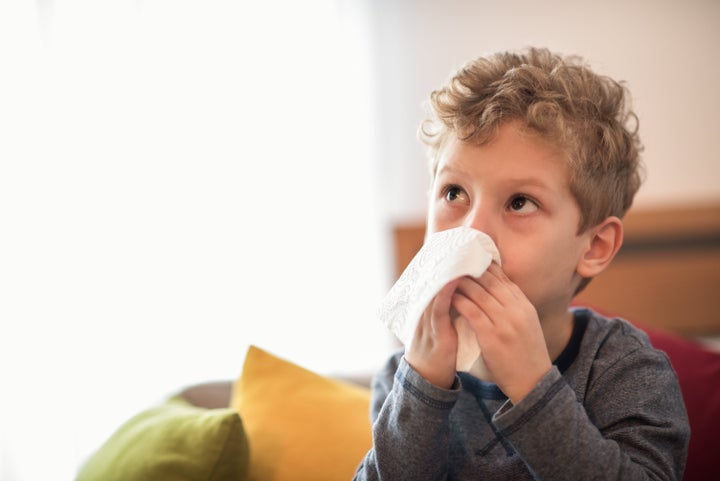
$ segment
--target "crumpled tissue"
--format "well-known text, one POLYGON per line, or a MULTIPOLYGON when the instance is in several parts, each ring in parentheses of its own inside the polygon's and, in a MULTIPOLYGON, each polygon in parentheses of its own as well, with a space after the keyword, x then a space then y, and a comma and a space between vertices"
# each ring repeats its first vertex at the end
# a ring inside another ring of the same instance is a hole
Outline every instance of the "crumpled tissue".
MULTIPOLYGON (((465 276, 477 278, 483 274, 493 260, 500 264, 500 255, 493 241, 487 234, 469 227, 459 227, 430 234, 422 247, 381 302, 378 312, 379 318, 388 328, 405 346, 409 345, 421 316, 437 293, 446 285, 455 279, 465 276)), ((458 371, 472 371, 475 364, 480 361, 480 350, 474 333, 465 319, 460 316, 454 320, 459 339, 457 366, 458 371)))

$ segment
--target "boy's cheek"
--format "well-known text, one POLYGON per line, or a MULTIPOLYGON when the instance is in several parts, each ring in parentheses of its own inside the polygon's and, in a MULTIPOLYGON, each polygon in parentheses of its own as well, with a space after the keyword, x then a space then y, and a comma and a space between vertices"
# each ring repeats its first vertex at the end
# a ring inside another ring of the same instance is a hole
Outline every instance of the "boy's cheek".
POLYGON ((428 214, 426 231, 428 235, 453 228, 463 225, 462 218, 458 218, 459 214, 456 212, 450 212, 441 208, 435 208, 431 205, 429 214, 428 214))

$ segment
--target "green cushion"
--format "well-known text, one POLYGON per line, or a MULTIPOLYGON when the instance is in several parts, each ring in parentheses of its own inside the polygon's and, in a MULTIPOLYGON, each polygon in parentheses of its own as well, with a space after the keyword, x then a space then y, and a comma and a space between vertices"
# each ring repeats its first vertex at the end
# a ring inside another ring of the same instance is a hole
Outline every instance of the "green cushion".
POLYGON ((76 481, 147 481, 245 480, 249 459, 248 445, 241 419, 236 411, 230 408, 216 409, 206 409, 193 406, 178 396, 161 405, 144 411, 126 422, 93 454, 79 472, 76 481))

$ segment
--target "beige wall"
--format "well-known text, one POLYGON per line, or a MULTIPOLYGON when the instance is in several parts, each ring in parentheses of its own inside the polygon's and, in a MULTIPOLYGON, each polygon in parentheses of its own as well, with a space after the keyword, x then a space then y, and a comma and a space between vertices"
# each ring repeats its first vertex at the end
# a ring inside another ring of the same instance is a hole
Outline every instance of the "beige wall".
POLYGON ((377 117, 379 159, 381 172, 385 172, 383 194, 387 217, 393 221, 421 217, 425 211, 425 192, 427 181, 424 153, 414 134, 422 113, 421 105, 430 91, 444 81, 452 70, 466 60, 485 52, 535 45, 584 56, 596 70, 627 82, 633 94, 644 143, 648 177, 636 200, 636 205, 655 205, 720 199, 720 130, 717 119, 720 113, 720 2, 712 0, 662 1, 657 0, 588 2, 554 0, 541 2, 527 0, 500 2, 488 1, 372 0, 375 42, 377 90, 379 94, 377 117))

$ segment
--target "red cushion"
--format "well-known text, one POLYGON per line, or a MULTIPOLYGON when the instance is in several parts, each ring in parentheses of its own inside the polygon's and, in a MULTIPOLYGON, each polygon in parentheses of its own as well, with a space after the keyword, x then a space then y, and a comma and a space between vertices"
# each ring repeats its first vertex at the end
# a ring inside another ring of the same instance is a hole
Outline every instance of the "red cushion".
POLYGON ((667 354, 677 374, 688 414, 691 431, 687 462, 683 481, 707 480, 714 476, 720 476, 720 352, 713 351, 699 343, 673 333, 644 326, 638 326, 647 333, 653 346, 667 354))

